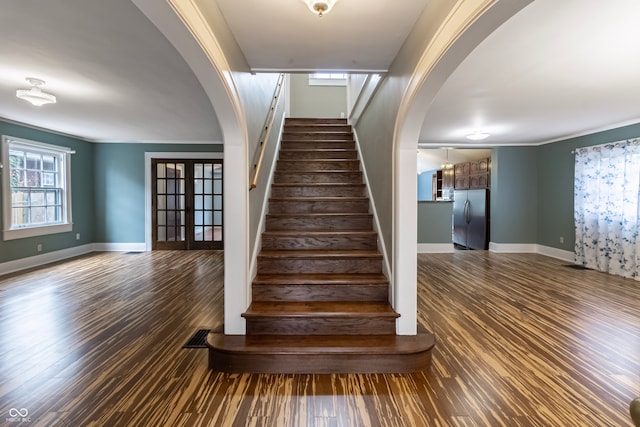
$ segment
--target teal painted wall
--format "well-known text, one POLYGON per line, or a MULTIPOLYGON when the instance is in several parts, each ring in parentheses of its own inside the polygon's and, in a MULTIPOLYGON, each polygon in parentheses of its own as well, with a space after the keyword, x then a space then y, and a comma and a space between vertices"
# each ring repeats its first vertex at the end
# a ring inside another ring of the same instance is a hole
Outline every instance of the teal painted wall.
POLYGON ((452 243, 452 225, 453 202, 417 202, 418 216, 418 230, 417 243, 452 243))
MULTIPOLYGON (((5 241, 0 240, 0 263, 70 248, 93 242, 94 216, 93 189, 93 145, 85 141, 19 125, 0 121, 0 134, 61 146, 68 147, 77 152, 71 155, 71 179, 73 231, 43 236, 5 241), (36 248, 37 244, 42 244, 43 252, 37 252, 36 248), (80 241, 75 238, 76 233, 80 233, 80 241)), ((0 205, 2 204, 1 185, 0 187, 0 205)))
POLYGON ((491 163, 490 241, 496 243, 506 243, 533 244, 537 242, 538 212, 538 147, 498 147, 492 151, 491 163))
POLYGON ((542 245, 570 251, 574 251, 575 239, 575 230, 573 213, 574 183, 574 156, 571 152, 576 148, 640 137, 640 123, 574 138, 538 147, 538 162, 539 166, 538 183, 538 226, 537 243, 542 245), (564 244, 559 243, 560 237, 564 237, 564 244))
POLYGON ((95 156, 94 166, 95 186, 94 198, 95 208, 95 234, 94 242, 103 243, 143 243, 145 239, 144 223, 145 219, 145 201, 144 187, 145 183, 144 168, 144 160, 145 152, 222 152, 223 145, 165 144, 139 144, 97 143, 94 148, 95 156))
MULTIPOLYGON (((137 144, 123 144, 91 143, 78 139, 14 124, 0 121, 0 134, 57 145, 68 147, 76 151, 71 157, 71 174, 73 232, 5 241, 0 239, 0 263, 6 262, 92 243, 143 243, 145 235, 144 224, 145 213, 144 188, 144 152, 223 152, 223 145, 137 144), (43 248, 42 252, 37 252, 36 248, 37 244, 42 244, 43 248), (76 240, 76 233, 80 233, 80 239, 76 240)), ((0 204, 2 199, 0 185, 0 204)))

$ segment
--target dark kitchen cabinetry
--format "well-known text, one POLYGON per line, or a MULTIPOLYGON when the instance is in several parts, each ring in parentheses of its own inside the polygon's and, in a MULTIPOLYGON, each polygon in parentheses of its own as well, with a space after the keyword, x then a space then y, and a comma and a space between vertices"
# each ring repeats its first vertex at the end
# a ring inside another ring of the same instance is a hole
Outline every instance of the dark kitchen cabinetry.
POLYGON ((454 187, 456 190, 477 189, 488 189, 490 186, 490 159, 487 158, 467 162, 454 165, 454 175, 453 179, 454 183, 454 187))
POLYGON ((433 177, 433 181, 435 185, 434 200, 451 200, 453 195, 454 183, 454 169, 452 165, 451 165, 441 170, 437 170, 433 177))

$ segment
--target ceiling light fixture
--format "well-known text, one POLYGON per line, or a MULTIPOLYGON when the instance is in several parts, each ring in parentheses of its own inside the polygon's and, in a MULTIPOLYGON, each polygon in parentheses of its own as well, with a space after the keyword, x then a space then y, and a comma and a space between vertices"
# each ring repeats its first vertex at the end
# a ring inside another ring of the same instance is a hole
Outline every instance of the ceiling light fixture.
POLYGON ((489 134, 484 132, 476 131, 474 133, 467 135, 466 134, 466 138, 470 140, 477 141, 483 140, 489 137, 491 135, 489 134))
POLYGON ((33 86, 29 89, 20 89, 16 91, 16 96, 21 99, 25 100, 36 106, 41 106, 50 103, 56 103, 57 101, 55 96, 51 94, 42 91, 40 87, 45 84, 45 81, 36 78, 28 77, 25 79, 33 86))
POLYGON ((320 17, 329 12, 332 8, 337 0, 304 0, 304 1, 312 12, 316 14, 320 17))

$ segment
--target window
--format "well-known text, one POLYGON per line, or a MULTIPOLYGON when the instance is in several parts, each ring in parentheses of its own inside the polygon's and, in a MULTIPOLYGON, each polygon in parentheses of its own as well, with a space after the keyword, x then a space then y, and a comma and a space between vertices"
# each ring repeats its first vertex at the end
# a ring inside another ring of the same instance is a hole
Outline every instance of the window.
POLYGON ((636 139, 576 149, 574 192, 574 215, 576 236, 575 251, 575 262, 590 268, 640 280, 640 139, 636 139))
POLYGON ((2 154, 3 208, 4 228, 3 239, 8 240, 71 231, 70 168, 70 149, 63 147, 10 137, 2 136, 2 154))
POLYGON ((347 73, 315 73, 313 74, 309 74, 309 85, 314 86, 346 86, 347 78, 347 73))

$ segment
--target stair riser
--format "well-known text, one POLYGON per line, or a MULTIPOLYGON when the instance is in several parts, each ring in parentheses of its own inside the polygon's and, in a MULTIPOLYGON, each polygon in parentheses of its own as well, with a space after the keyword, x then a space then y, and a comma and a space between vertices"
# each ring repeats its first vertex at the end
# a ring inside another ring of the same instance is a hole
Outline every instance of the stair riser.
POLYGON ((300 374, 337 374, 341 373, 358 374, 389 373, 395 374, 408 373, 425 370, 431 365, 432 355, 431 350, 416 354, 369 355, 365 354, 338 354, 328 353, 324 354, 304 355, 296 354, 292 355, 254 354, 233 354, 209 350, 209 368, 214 371, 233 373, 300 374))
POLYGON ((367 213, 369 210, 369 202, 367 198, 363 200, 327 201, 315 201, 311 200, 307 201, 293 200, 270 200, 269 207, 269 212, 274 213, 367 213))
POLYGON ((301 236, 297 237, 281 236, 263 236, 262 241, 262 249, 267 250, 290 250, 303 249, 318 250, 322 249, 331 250, 373 250, 377 249, 377 240, 375 236, 329 236, 315 237, 301 236))
POLYGON ((300 125, 327 124, 348 125, 347 119, 337 118, 287 118, 285 122, 285 126, 292 125, 300 125))
POLYGON ((352 133, 348 132, 284 132, 282 135, 282 141, 295 140, 316 141, 329 140, 333 140, 352 141, 353 137, 352 133))
POLYGON ((368 285, 352 285, 348 284, 332 285, 307 285, 303 284, 295 285, 256 285, 254 284, 252 288, 252 301, 286 302, 323 301, 369 301, 373 302, 377 301, 381 302, 388 301, 388 285, 384 284, 368 285))
POLYGON ((297 149, 356 149, 355 142, 351 141, 295 141, 282 141, 280 148, 284 150, 297 149))
POLYGON ((359 184, 363 182, 362 172, 358 171, 332 172, 315 173, 295 171, 276 171, 274 177, 274 183, 325 183, 348 184, 359 184))
POLYGON ((277 171, 359 171, 359 160, 311 160, 307 161, 295 160, 279 160, 277 164, 277 171))
POLYGON ((351 133, 353 128, 349 125, 329 124, 307 125, 300 125, 285 125, 284 130, 285 133, 314 132, 334 132, 351 133))
POLYGON ((329 230, 333 229, 340 230, 372 230, 373 223, 371 215, 343 216, 322 216, 314 218, 312 222, 307 218, 293 215, 281 217, 275 217, 267 214, 266 223, 266 231, 289 230, 329 230))
POLYGON ((395 318, 377 317, 357 318, 342 317, 338 318, 316 317, 297 318, 293 317, 269 317, 267 318, 247 318, 246 325, 246 334, 251 335, 386 335, 395 333, 395 318))
POLYGON ((365 197, 367 196, 364 185, 356 185, 352 186, 293 186, 285 187, 273 186, 271 194, 272 197, 352 197, 365 197))
POLYGON ((307 259, 295 258, 290 259, 284 258, 266 258, 258 255, 258 274, 288 274, 298 273, 302 274, 353 273, 370 273, 375 274, 382 273, 382 262, 381 258, 337 258, 333 259, 319 258, 305 258, 307 259))
POLYGON ((279 154, 279 159, 284 160, 306 160, 329 159, 358 159, 357 151, 353 150, 347 150, 325 149, 323 150, 306 148, 302 150, 281 150, 279 154))

